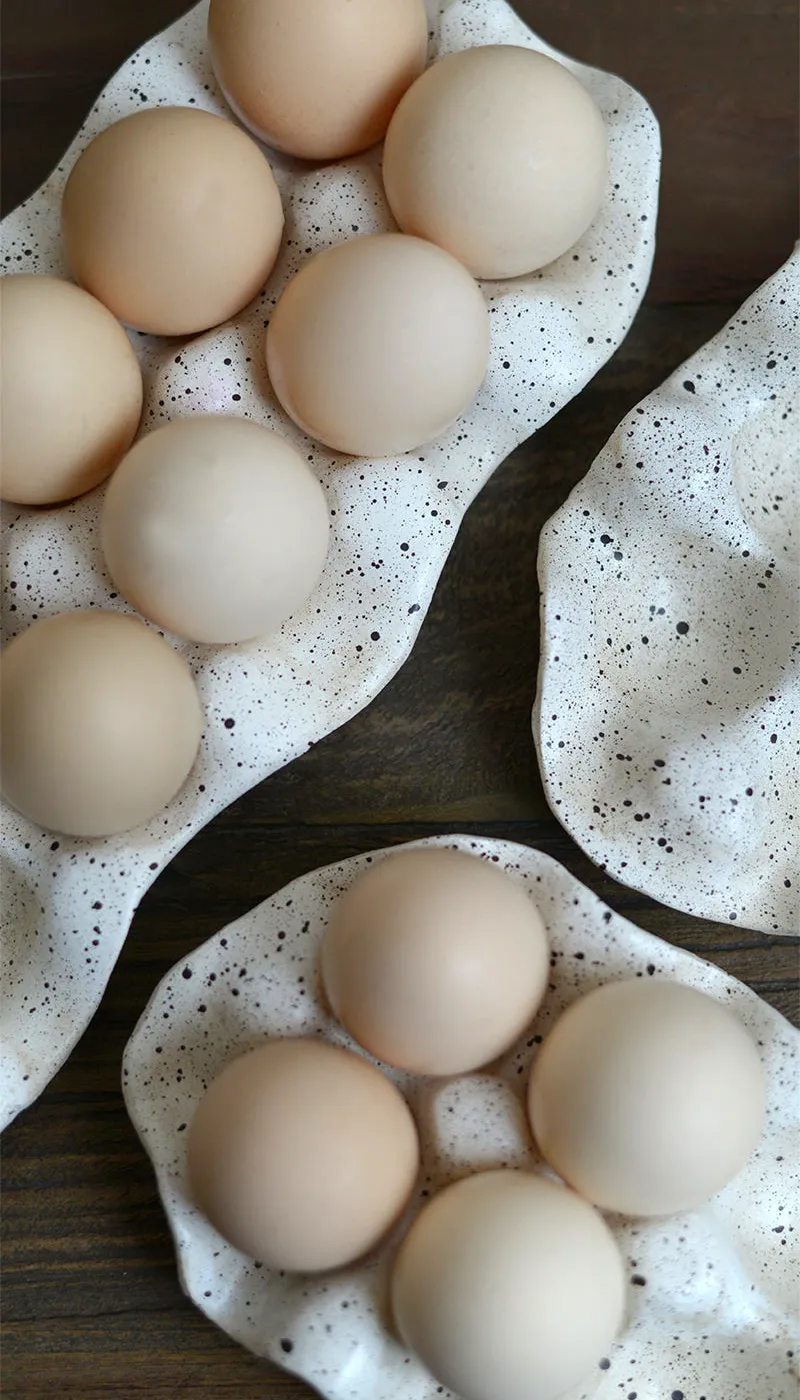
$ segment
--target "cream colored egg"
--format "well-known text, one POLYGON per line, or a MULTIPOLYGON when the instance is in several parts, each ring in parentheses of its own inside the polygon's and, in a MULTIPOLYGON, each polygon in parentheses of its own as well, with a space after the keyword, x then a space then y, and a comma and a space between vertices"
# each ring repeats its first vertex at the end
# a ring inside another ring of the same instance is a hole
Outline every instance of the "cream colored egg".
POLYGON ((5 501, 38 506, 67 501, 95 487, 112 470, 131 443, 139 423, 143 395, 141 370, 125 331, 101 303, 75 285, 54 277, 22 274, 0 278, 0 493, 5 501))
POLYGON ((321 962, 324 987, 334 1012, 357 1041, 383 1062, 424 1075, 462 1074, 491 1061, 507 1050, 532 1020, 546 987, 548 964, 547 944, 541 915, 523 886, 493 865, 460 851, 425 847, 392 854, 361 874, 335 907, 322 941, 321 962))
POLYGON ((555 1400, 581 1381, 594 1380, 599 1359, 607 1352, 622 1323, 625 1286, 622 1260, 612 1234, 596 1211, 567 1188, 536 1175, 513 1171, 490 1171, 458 1181, 425 1206, 402 1245, 391 1280, 393 1313, 402 1339, 441 1384, 464 1400, 555 1400))
POLYGON ((448 56, 427 70, 411 87, 396 109, 386 136, 382 171, 386 194, 395 219, 406 233, 428 238, 461 260, 477 278, 511 278, 539 269, 565 253, 583 235, 598 213, 605 191, 607 175, 607 139, 603 117, 589 93, 562 63, 527 48, 495 45, 465 50, 448 56))
POLYGON ((574 1003, 557 1022, 535 1060, 527 1094, 532 1130, 544 1157, 577 1191, 604 1208, 632 1215, 660 1215, 694 1209, 719 1190, 744 1166, 757 1144, 764 1119, 764 1076, 757 1048, 734 1014, 714 999, 678 982, 637 979, 604 985, 574 1003))
POLYGON ((266 341, 267 366, 272 385, 285 411, 308 434, 340 452, 377 458, 399 455, 440 436, 470 405, 484 379, 489 351, 489 317, 481 292, 459 263, 433 244, 395 233, 353 239, 314 256, 287 285, 271 318, 266 341))
POLYGON ((103 611, 74 611, 37 621, 8 645, 0 662, 0 737, 3 796, 24 815, 42 827, 75 836, 108 836, 127 830, 154 817, 180 790, 196 758, 202 727, 202 712, 189 667, 165 640, 134 617, 103 611))
POLYGON ((382 138, 398 100, 426 65, 427 21, 424 0, 270 0, 211 0, 208 31, 212 64, 221 87, 236 114, 260 139, 285 152, 314 161, 340 158, 365 149, 382 138))
POLYGON ((155 107, 123 118, 97 136, 78 159, 65 186, 60 219, 65 256, 75 278, 126 324, 143 331, 166 336, 190 335, 215 326, 238 313, 262 289, 274 264, 282 237, 283 217, 280 196, 268 162, 252 139, 232 123, 194 107, 155 107))
POLYGON ((141 439, 116 470, 106 494, 101 521, 101 541, 109 571, 119 591, 144 615, 176 635, 207 643, 241 642, 271 632, 303 605, 320 579, 328 547, 329 517, 324 491, 305 461, 284 438, 248 420, 216 415, 198 415, 170 423, 141 439))
POLYGON ((269 1042, 230 1063, 212 1083, 196 1111, 189 1133, 188 1166, 193 1197, 213 1225, 235 1248, 273 1268, 313 1272, 344 1266, 373 1248, 400 1217, 414 1185, 419 1163, 417 1134, 411 1114, 398 1090, 373 1065, 353 1053, 317 1040, 298 1038, 269 1042))

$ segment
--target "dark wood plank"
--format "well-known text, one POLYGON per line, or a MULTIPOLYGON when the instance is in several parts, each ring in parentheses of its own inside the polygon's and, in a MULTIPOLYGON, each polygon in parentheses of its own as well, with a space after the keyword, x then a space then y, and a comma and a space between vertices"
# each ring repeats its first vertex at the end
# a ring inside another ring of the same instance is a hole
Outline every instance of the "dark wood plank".
POLYGON ((95 75, 102 81, 132 54, 137 47, 188 11, 190 4, 185 0, 137 0, 137 4, 116 4, 111 0, 49 0, 3 0, 3 24, 2 77, 70 75, 95 75))
MULTIPOLYGON (((305 1400, 309 1389, 249 1356, 201 1317, 181 1295, 168 1232, 148 1162, 126 1116, 118 1084, 121 1051, 148 997, 171 964, 218 928, 308 869, 352 854, 433 832, 471 830, 528 843, 554 856, 630 920, 721 965, 796 1021, 798 1010, 798 945, 682 915, 617 884, 592 866, 551 817, 544 800, 530 737, 530 712, 538 653, 537 539, 542 523, 563 500, 626 411, 725 322, 737 302, 788 253, 794 229, 796 11, 785 0, 655 0, 643 7, 620 0, 520 0, 520 8, 545 37, 577 57, 620 72, 648 93, 663 124, 665 175, 657 266, 647 304, 622 350, 574 403, 503 466, 467 515, 414 653, 393 683, 356 719, 222 814, 173 862, 143 902, 99 1012, 70 1060, 43 1096, 3 1138, 3 1393, 12 1400, 98 1400, 102 1396, 205 1400, 305 1400)), ((135 7, 112 0, 5 0, 4 15, 3 207, 8 208, 46 176, 112 70, 132 48, 185 8, 174 0, 143 0, 135 7)))

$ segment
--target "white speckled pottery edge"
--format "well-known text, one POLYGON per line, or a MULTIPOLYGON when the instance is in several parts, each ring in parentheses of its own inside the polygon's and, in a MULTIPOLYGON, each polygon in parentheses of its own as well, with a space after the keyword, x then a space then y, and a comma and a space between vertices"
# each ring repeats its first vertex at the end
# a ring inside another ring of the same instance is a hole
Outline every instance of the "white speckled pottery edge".
POLYGON ((364 868, 389 850, 350 859, 303 876, 226 928, 173 968, 156 990, 125 1051, 122 1083, 129 1112, 153 1165, 175 1242, 182 1285, 198 1307, 239 1343, 301 1375, 330 1400, 431 1400, 442 1392, 393 1335, 387 1313, 387 1278, 394 1247, 424 1198, 458 1177, 502 1164, 546 1171, 531 1143, 524 1116, 524 1089, 537 1045, 566 1005, 601 982, 633 976, 669 977, 694 986, 730 1006, 759 1045, 767 1079, 767 1125, 760 1147, 743 1172, 705 1208, 678 1217, 647 1221, 608 1216, 629 1268, 627 1329, 574 1400, 610 1400, 634 1392, 639 1400, 664 1400, 668 1396, 794 1400, 797 1380, 796 1281, 800 1258, 800 1118, 796 1093, 800 1034, 756 994, 715 967, 636 928, 612 911, 553 859, 519 844, 454 835, 413 844, 457 847, 498 864, 526 886, 544 916, 551 952, 551 981, 544 1005, 525 1037, 501 1061, 479 1074, 439 1081, 388 1071, 413 1108, 420 1130, 423 1161, 417 1194, 392 1241, 360 1265, 315 1278, 283 1275, 260 1266, 228 1246, 190 1203, 186 1175, 186 1129, 208 1082, 234 1057, 270 1036, 316 1035, 357 1050, 321 1002, 316 954, 334 902, 364 868))
POLYGON ((546 795, 556 816, 590 857, 616 878, 680 910, 769 932, 798 933, 800 876, 800 732, 800 536, 800 247, 786 264, 751 297, 725 328, 627 416, 584 478, 542 532, 538 559, 542 598, 541 657, 533 726, 546 795))
MULTIPOLYGON (((643 99, 619 79, 568 62, 595 96, 608 122, 610 150, 609 194, 594 226, 576 248, 540 274, 483 288, 492 313, 492 349, 488 377, 473 407, 448 435, 415 455, 377 462, 339 458, 304 437, 280 410, 270 390, 263 361, 264 327, 281 288, 310 253, 344 238, 393 227, 382 195, 379 148, 351 161, 315 168, 270 155, 286 210, 285 241, 266 291, 230 325, 185 345, 132 335, 146 377, 144 432, 167 419, 198 411, 231 412, 274 426, 304 450, 327 491, 333 523, 332 546, 322 584, 303 611, 261 644, 233 649, 179 645, 196 675, 207 720, 200 756, 184 789, 162 815, 123 837, 102 841, 57 839, 3 808, 4 928, 0 1124, 5 1124, 41 1092, 87 1025, 101 997, 138 902, 160 869, 214 814, 362 709, 406 660, 469 501, 505 456, 576 394, 620 343, 642 298, 652 262, 660 159, 658 125, 643 99)), ((203 3, 133 56, 108 85, 58 169, 40 191, 3 222, 5 270, 65 274, 57 229, 62 186, 77 154, 100 129, 144 104, 187 103, 229 116, 211 73, 205 46, 207 4, 203 3)), ((124 608, 105 572, 95 530, 103 489, 62 510, 5 510, 2 627, 7 640, 37 617, 77 606, 124 608)), ((432 58, 468 46, 507 41, 547 50, 502 0, 430 0, 432 58)))

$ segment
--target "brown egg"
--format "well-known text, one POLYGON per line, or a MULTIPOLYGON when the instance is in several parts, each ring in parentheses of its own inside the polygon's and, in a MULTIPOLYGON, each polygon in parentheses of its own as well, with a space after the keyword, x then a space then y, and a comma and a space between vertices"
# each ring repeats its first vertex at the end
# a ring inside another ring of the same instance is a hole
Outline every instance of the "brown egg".
POLYGON ((203 1213, 232 1246, 276 1269, 312 1272, 343 1266, 373 1248, 403 1212, 418 1172, 418 1142, 413 1119, 400 1093, 380 1071, 358 1055, 318 1040, 300 1038, 272 1041, 236 1059, 214 1080, 198 1107, 188 1137, 188 1168, 193 1195, 203 1213))
POLYGON ((485 376, 489 347, 489 318, 483 295, 460 263, 432 244, 396 233, 352 239, 314 256, 287 285, 272 315, 266 339, 267 367, 273 388, 286 412, 306 433, 340 452, 376 458, 399 455, 439 437, 471 403, 485 376))
POLYGON ((100 302, 69 282, 50 276, 14 275, 0 278, 0 418, 0 474, 2 499, 22 505, 47 505, 69 500, 93 488, 107 476, 130 445, 139 424, 143 395, 141 370, 125 331, 100 302))
POLYGON ((407 233, 432 240, 463 262, 477 278, 511 278, 539 269, 565 253, 585 232, 598 212, 605 191, 607 174, 607 140, 603 117, 589 93, 562 63, 523 47, 490 45, 453 53, 428 69, 402 99, 387 130, 382 174, 387 197, 398 225, 407 233))
POLYGON ((5 648, 0 665, 0 737, 3 796, 24 815, 42 827, 74 836, 109 836, 129 829, 155 816, 180 790, 196 758, 202 727, 202 712, 189 667, 162 637, 131 616, 101 611, 76 611, 38 620, 5 648))
POLYGON ((248 420, 201 414, 171 423, 142 438, 121 463, 106 492, 101 521, 102 544, 109 571, 120 593, 147 617, 177 635, 207 643, 236 643, 271 632, 303 605, 320 578, 328 547, 329 519, 325 494, 315 475, 293 446, 275 433, 248 420))
POLYGON ((62 233, 66 259, 77 280, 127 325, 155 334, 172 336, 193 334, 215 326, 238 313, 264 285, 276 260, 283 228, 282 202, 268 162, 252 139, 229 121, 192 107, 158 107, 135 113, 112 125, 93 140, 76 162, 67 182, 62 203, 62 233))
POLYGON ((764 1118, 764 1076, 757 1048, 733 1013, 714 999, 678 982, 636 979, 603 985, 572 1004, 557 1022, 534 1061, 527 1101, 533 1133, 547 1162, 577 1190, 603 1208, 633 1215, 662 1215, 696 1208, 721 1188, 743 1167, 758 1142, 764 1118))
POLYGON ((416 1353, 438 1382, 465 1400, 557 1400, 583 1381, 592 1383, 582 1394, 593 1393, 598 1360, 608 1351, 623 1320, 625 1285, 623 1264, 616 1242, 599 1213, 564 1186, 529 1173, 497 1169, 463 1179, 434 1198, 417 1217, 401 1247, 392 1278, 392 1305, 398 1329, 406 1345, 416 1353))
POLYGON ((399 99, 426 64, 427 22, 424 0, 272 0, 211 0, 208 31, 212 61, 217 78, 234 112, 261 139, 280 150, 310 160, 340 158, 365 149, 381 139, 399 99))
POLYGON ((335 906, 323 938, 321 955, 323 983, 333 1010, 351 1035, 377 1058, 406 1070, 428 1075, 462 1074, 492 1061, 509 1048, 533 1018, 547 984, 548 954, 542 918, 524 887, 495 866, 463 852, 432 847, 395 852, 362 873, 335 906))

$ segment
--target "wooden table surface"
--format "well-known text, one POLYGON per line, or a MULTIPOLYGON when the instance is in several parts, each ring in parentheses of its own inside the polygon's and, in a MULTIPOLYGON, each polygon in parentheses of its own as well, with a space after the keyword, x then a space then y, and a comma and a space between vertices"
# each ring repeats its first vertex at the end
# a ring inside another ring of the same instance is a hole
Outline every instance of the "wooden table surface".
MULTIPOLYGON (((798 945, 682 915, 613 882, 591 864, 549 814, 529 732, 538 647, 537 540, 541 525, 564 500, 625 413, 726 322, 739 303, 787 257, 797 233, 797 4, 786 0, 520 0, 519 11, 548 41, 581 60, 621 74, 646 93, 663 126, 664 166, 656 262, 648 297, 624 346, 578 399, 500 468, 468 513, 412 657, 395 680, 364 713, 224 812, 175 859, 142 903, 100 1009, 70 1060, 37 1103, 17 1120, 3 1138, 3 1394, 10 1400, 90 1400, 102 1396, 205 1400, 300 1400, 311 1391, 235 1346, 183 1298, 151 1169, 125 1113, 118 1080, 122 1049, 147 998, 169 967, 199 942, 304 871, 342 857, 422 835, 462 830, 515 839, 548 852, 633 922, 722 966, 796 1021, 798 1008, 798 945)), ((55 164, 107 78, 132 49, 185 10, 184 0, 5 0, 3 8, 3 210, 30 194, 55 164)))

